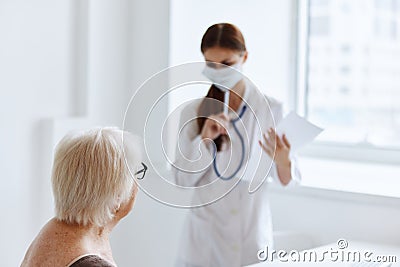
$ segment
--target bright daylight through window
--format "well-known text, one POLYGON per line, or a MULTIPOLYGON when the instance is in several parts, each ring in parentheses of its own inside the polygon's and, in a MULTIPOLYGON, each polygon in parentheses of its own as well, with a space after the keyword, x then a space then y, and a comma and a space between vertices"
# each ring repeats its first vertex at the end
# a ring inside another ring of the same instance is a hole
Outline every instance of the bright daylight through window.
POLYGON ((326 129, 318 140, 325 142, 331 142, 369 147, 400 149, 400 0, 309 0, 308 5, 308 33, 305 39, 307 54, 304 64, 305 68, 305 112, 310 120, 326 129))

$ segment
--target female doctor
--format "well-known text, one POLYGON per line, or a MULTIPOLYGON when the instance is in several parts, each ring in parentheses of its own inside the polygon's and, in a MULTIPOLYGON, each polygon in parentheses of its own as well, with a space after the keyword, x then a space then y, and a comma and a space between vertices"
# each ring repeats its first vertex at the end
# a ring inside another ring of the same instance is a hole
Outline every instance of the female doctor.
POLYGON ((261 95, 252 83, 239 74, 248 57, 244 39, 239 29, 232 24, 221 23, 209 26, 202 39, 201 47, 206 63, 203 73, 213 84, 205 98, 188 104, 181 113, 181 120, 179 142, 179 149, 175 163, 174 175, 176 184, 183 186, 200 187, 213 184, 209 189, 194 194, 194 201, 209 204, 191 209, 185 223, 176 266, 227 267, 244 266, 258 262, 257 253, 260 249, 273 246, 271 218, 266 187, 268 183, 262 183, 259 189, 253 194, 249 194, 248 188, 253 178, 261 180, 267 174, 284 185, 300 179, 300 174, 290 153, 290 142, 284 135, 280 137, 274 132, 274 127, 282 118, 282 104, 273 98, 261 95), (245 163, 233 179, 220 179, 212 165, 203 162, 212 162, 215 156, 217 167, 226 177, 234 172, 241 160, 240 138, 232 129, 231 116, 242 112, 244 104, 247 108, 236 125, 240 134, 245 137, 245 163), (223 113, 225 88, 230 88, 229 107, 233 114, 229 115, 223 113), (199 171, 182 170, 187 163, 199 171), (239 70, 231 72, 232 68, 239 70), (202 159, 198 160, 200 154, 202 159))

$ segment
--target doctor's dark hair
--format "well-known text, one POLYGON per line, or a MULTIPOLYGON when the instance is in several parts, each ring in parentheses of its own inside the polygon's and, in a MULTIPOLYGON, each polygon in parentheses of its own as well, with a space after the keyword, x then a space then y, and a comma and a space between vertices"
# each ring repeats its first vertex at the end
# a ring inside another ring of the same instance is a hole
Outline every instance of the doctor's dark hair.
MULTIPOLYGON (((227 23, 219 23, 213 25, 208 28, 203 36, 201 43, 201 52, 204 54, 207 49, 217 47, 229 49, 242 53, 246 52, 245 40, 240 30, 235 25, 227 23)), ((224 93, 214 85, 212 85, 204 99, 200 105, 198 111, 198 116, 197 120, 199 132, 200 134, 207 118, 211 115, 218 114, 223 111, 224 93), (218 101, 206 101, 208 98, 214 99, 218 101)), ((222 135, 214 140, 218 151, 221 151, 223 143, 228 141, 228 135, 222 135)))
POLYGON ((240 30, 235 25, 227 23, 219 23, 213 25, 209 27, 203 36, 201 43, 201 52, 204 54, 205 51, 210 48, 217 47, 225 48, 234 50, 240 52, 245 52, 246 50, 245 41, 243 36, 240 30))

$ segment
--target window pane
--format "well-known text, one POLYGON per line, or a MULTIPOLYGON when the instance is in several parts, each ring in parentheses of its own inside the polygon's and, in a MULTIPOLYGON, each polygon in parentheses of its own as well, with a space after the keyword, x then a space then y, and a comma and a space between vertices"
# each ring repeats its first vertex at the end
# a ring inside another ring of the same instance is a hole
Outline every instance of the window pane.
POLYGON ((384 147, 400 148, 400 0, 311 0, 310 7, 308 50, 307 97, 307 114, 310 120, 325 127, 324 131, 319 140, 346 143, 368 143, 384 147))

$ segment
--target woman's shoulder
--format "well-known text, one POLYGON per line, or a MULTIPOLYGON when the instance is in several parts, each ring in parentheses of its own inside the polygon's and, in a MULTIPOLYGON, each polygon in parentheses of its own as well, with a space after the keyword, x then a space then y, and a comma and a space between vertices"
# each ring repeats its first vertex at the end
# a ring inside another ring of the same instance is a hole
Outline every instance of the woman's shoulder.
POLYGON ((71 234, 57 226, 57 224, 53 218, 43 227, 30 246, 25 256, 21 266, 67 266, 77 255, 81 255, 87 253, 84 248, 81 248, 78 244, 77 239, 71 234))
POLYGON ((277 99, 270 96, 264 95, 264 96, 267 100, 272 110, 273 109, 278 108, 282 108, 283 106, 283 102, 277 99))
POLYGON ((260 91, 253 83, 249 82, 248 83, 250 90, 249 97, 252 101, 256 101, 256 105, 265 106, 266 102, 268 104, 271 109, 278 109, 283 107, 283 102, 279 100, 260 91))
POLYGON ((282 112, 283 108, 283 102, 275 98, 259 92, 257 92, 252 94, 252 96, 250 100, 250 105, 252 105, 255 110, 260 110, 260 112, 265 109, 270 110, 274 113, 278 112, 282 112))

